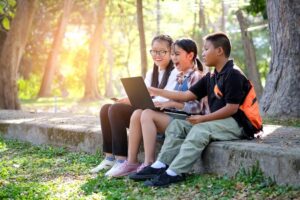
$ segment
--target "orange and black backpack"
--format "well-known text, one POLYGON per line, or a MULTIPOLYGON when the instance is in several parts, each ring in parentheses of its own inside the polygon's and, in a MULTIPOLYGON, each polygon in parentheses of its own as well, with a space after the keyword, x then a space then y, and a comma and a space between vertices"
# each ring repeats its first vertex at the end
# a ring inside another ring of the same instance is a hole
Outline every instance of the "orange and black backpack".
MULTIPOLYGON (((247 137, 251 139, 252 138, 254 137, 254 134, 258 133, 263 130, 262 121, 262 119, 259 110, 259 106, 257 98, 254 87, 250 80, 248 80, 250 86, 245 98, 242 103, 239 107, 238 113, 239 117, 241 120, 241 124, 243 127, 247 137)), ((215 95, 221 98, 223 97, 223 94, 221 88, 223 88, 219 86, 217 80, 215 86, 214 91, 215 95)), ((230 72, 229 72, 227 77, 232 73, 230 72)), ((241 73, 246 77, 242 72, 241 73)))

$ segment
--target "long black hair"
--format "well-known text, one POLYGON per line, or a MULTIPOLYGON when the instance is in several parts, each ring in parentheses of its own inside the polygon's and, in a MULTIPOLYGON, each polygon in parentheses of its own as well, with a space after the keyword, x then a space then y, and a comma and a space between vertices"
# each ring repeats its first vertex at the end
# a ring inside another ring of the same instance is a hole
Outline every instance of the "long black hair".
POLYGON ((203 66, 199 59, 197 57, 197 46, 195 42, 191 39, 185 38, 184 38, 176 40, 173 44, 173 48, 176 45, 188 53, 189 53, 193 52, 194 54, 193 59, 195 65, 196 63, 198 70, 203 71, 203 66))
MULTIPOLYGON (((151 84, 152 87, 160 88, 164 88, 167 84, 169 77, 171 73, 174 68, 174 66, 172 61, 171 59, 168 65, 162 78, 162 80, 160 84, 159 83, 159 67, 154 63, 152 75, 151 84)), ((161 34, 163 35, 158 35, 154 37, 151 44, 154 45, 152 44, 156 41, 163 41, 167 42, 169 48, 171 49, 171 47, 173 43, 173 39, 168 35, 167 35, 161 34)))

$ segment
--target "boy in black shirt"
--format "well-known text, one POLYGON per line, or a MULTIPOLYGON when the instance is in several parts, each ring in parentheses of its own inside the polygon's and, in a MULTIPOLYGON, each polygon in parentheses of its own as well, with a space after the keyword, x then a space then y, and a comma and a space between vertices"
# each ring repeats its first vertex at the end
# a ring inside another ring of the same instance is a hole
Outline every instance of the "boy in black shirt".
POLYGON ((150 93, 155 96, 161 96, 178 101, 188 101, 202 98, 208 95, 208 102, 211 113, 206 115, 194 115, 189 117, 185 120, 173 120, 165 132, 166 137, 160 153, 156 161, 150 166, 144 169, 138 173, 143 177, 153 177, 153 179, 145 182, 145 186, 164 186, 184 180, 184 174, 190 171, 193 165, 206 146, 212 141, 218 141, 242 139, 244 135, 243 127, 239 125, 241 120, 237 112, 240 104, 242 103, 250 86, 246 78, 238 68, 234 66, 233 61, 229 59, 231 48, 230 42, 227 36, 223 33, 215 33, 206 36, 202 55, 205 65, 211 67, 215 67, 214 73, 209 73, 186 92, 174 92, 153 88, 149 88, 150 93))

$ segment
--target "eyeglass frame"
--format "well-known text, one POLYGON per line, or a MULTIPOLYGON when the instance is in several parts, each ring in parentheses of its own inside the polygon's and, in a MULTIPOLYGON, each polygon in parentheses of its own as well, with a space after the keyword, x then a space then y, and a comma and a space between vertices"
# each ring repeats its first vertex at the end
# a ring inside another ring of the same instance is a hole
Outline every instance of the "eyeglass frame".
POLYGON ((162 50, 158 51, 154 50, 150 50, 149 52, 151 55, 152 56, 159 56, 164 57, 167 53, 168 52, 170 51, 162 50))

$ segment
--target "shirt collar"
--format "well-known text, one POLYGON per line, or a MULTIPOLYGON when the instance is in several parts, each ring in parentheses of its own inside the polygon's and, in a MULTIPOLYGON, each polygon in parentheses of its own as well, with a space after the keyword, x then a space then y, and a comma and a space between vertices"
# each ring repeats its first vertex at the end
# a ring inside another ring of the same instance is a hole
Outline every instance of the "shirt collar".
POLYGON ((229 69, 233 68, 234 64, 233 65, 233 60, 228 60, 227 62, 219 73, 218 73, 216 69, 215 68, 214 72, 216 75, 220 75, 226 73, 229 69))

